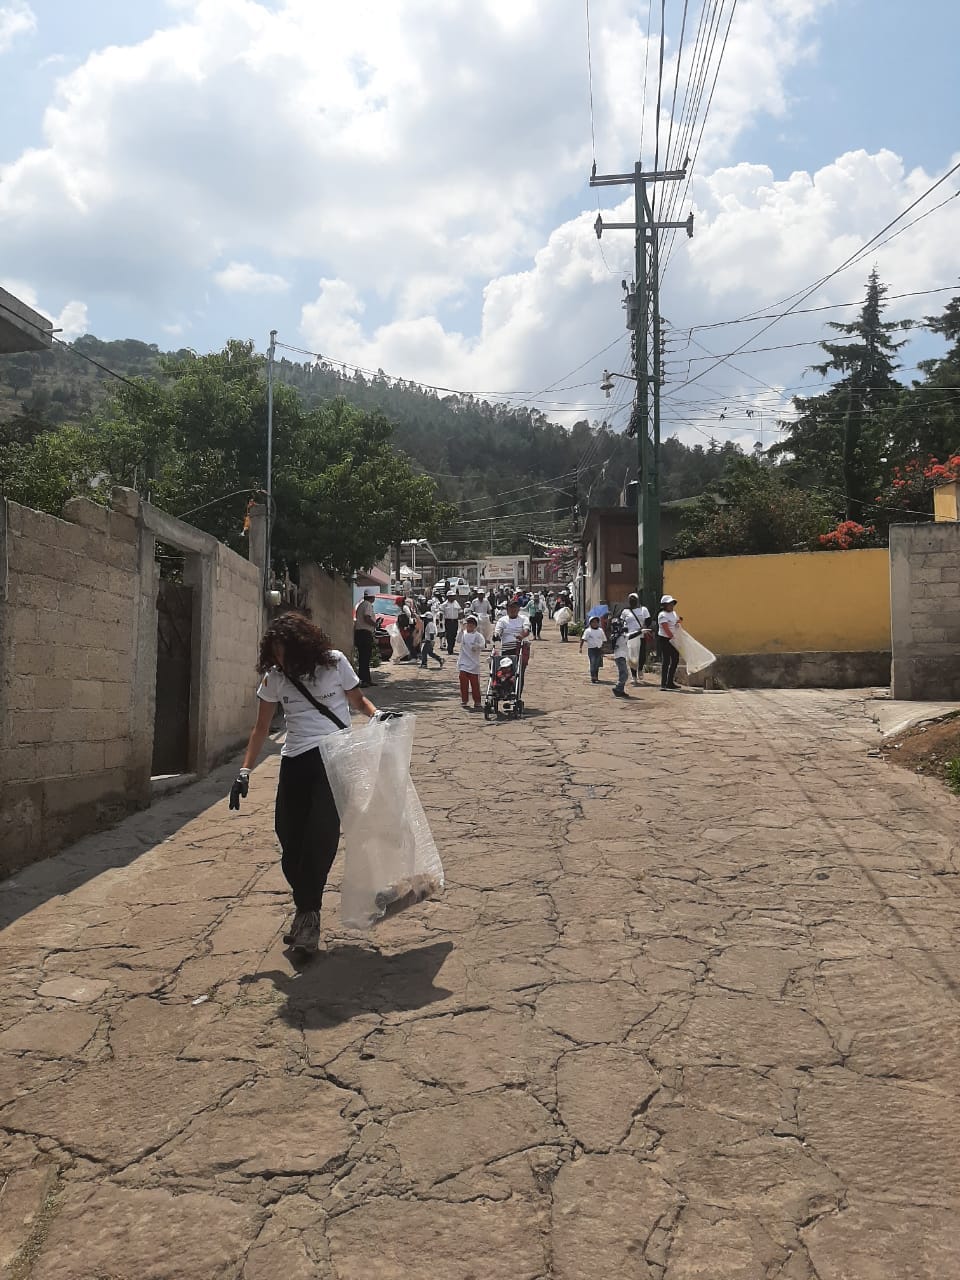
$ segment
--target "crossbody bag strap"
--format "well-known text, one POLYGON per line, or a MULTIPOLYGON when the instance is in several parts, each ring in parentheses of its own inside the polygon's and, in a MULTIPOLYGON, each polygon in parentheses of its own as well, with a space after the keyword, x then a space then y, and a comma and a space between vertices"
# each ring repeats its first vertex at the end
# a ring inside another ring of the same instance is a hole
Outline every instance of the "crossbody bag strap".
POLYGON ((300 680, 288 674, 284 673, 292 685, 312 704, 314 708, 333 722, 342 731, 349 727, 340 720, 338 716, 316 699, 309 691, 300 680))

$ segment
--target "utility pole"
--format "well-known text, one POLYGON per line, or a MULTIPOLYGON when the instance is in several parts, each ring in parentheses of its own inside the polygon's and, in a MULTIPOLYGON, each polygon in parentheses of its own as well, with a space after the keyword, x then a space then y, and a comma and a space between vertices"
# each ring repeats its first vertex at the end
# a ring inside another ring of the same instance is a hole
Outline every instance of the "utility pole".
POLYGON ((267 443, 266 466, 266 519, 265 523, 266 535, 265 539, 264 590, 265 598, 271 584, 271 561, 273 498, 272 491, 273 449, 273 392, 275 355, 277 331, 273 329, 270 333, 270 342, 268 347, 267 378, 267 443))
POLYGON ((685 229, 689 238, 693 236, 693 214, 683 221, 656 221, 648 192, 648 184, 686 179, 686 168, 668 171, 644 171, 639 160, 631 174, 597 175, 595 164, 590 179, 590 187, 633 185, 635 196, 635 221, 631 223, 605 223, 599 213, 594 225, 598 240, 605 229, 635 230, 635 292, 627 291, 627 326, 632 330, 635 377, 637 385, 636 413, 638 444, 638 554, 639 586, 644 601, 654 616, 659 606, 662 572, 660 544, 659 454, 660 442, 660 395, 662 377, 661 322, 659 303, 659 231, 665 229, 685 229))

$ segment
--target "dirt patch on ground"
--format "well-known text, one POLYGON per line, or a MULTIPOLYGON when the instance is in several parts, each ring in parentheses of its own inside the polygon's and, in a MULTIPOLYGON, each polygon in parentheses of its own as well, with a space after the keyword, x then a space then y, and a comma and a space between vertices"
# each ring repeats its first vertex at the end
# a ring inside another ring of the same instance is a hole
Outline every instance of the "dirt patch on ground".
POLYGON ((940 721, 915 727, 903 733, 890 735, 883 741, 881 749, 886 759, 914 772, 937 778, 947 784, 947 766, 950 761, 960 759, 960 713, 940 721))

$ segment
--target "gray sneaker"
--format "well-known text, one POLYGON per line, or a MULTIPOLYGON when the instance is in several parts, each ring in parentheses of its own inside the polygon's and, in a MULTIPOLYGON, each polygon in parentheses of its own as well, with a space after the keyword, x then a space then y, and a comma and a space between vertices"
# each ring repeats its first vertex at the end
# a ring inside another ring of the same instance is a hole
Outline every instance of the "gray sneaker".
POLYGON ((320 921, 319 912, 313 911, 303 912, 301 926, 293 937, 291 944, 294 950, 307 953, 315 953, 319 950, 320 930, 320 921))
POLYGON ((303 924, 307 913, 298 911, 294 915, 293 919, 287 930, 283 933, 282 938, 283 943, 288 946, 292 944, 303 924))

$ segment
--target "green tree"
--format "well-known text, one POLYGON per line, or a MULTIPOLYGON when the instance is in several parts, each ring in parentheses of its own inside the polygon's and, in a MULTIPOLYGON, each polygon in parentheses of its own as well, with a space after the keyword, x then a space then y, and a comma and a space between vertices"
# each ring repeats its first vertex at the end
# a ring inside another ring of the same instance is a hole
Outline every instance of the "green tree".
POLYGON ((949 301, 942 315, 924 318, 924 327, 946 339, 949 345, 945 356, 919 362, 918 367, 924 376, 901 394, 896 404, 887 413, 885 423, 890 444, 889 455, 893 463, 901 464, 911 458, 935 458, 941 461, 957 453, 960 448, 960 296, 949 301))
POLYGON ((847 519, 859 518, 870 506, 883 481, 888 447, 885 412, 897 403, 904 387, 894 376, 896 351, 904 344, 889 337, 893 331, 905 326, 883 320, 883 298, 887 291, 874 268, 868 279, 865 301, 857 320, 848 323, 830 322, 829 327, 851 340, 843 342, 824 341, 820 345, 829 358, 812 368, 824 378, 840 373, 840 379, 821 395, 793 400, 800 415, 784 438, 768 452, 773 456, 792 454, 791 472, 798 481, 825 486, 839 492, 847 519))
POLYGON ((789 480, 785 468, 766 465, 758 460, 746 456, 729 460, 726 474, 714 493, 701 496, 697 504, 687 516, 675 544, 677 554, 685 557, 781 553, 810 547, 820 535, 827 532, 835 516, 834 504, 821 493, 801 488, 789 480))
POLYGON ((0 444, 0 494, 10 500, 59 515, 66 500, 73 495, 95 495, 97 487, 107 478, 103 475, 96 439, 78 426, 64 426, 55 431, 42 432, 31 441, 8 439, 0 444))
MULTIPOLYGON (((137 379, 119 386, 104 413, 84 426, 44 432, 31 443, 10 439, 0 452, 0 480, 8 497, 57 513, 72 492, 100 496, 114 483, 128 485, 171 514, 182 515, 240 551, 244 548, 243 519, 250 496, 263 498, 266 470, 266 393, 262 359, 248 343, 232 341, 221 351, 204 357, 188 353, 162 361, 165 382, 137 379)), ((315 560, 332 572, 346 575, 377 560, 395 540, 435 535, 452 511, 437 499, 434 481, 417 473, 393 446, 391 424, 383 415, 364 412, 340 400, 307 413, 296 390, 279 385, 274 395, 273 550, 278 561, 315 560)))

